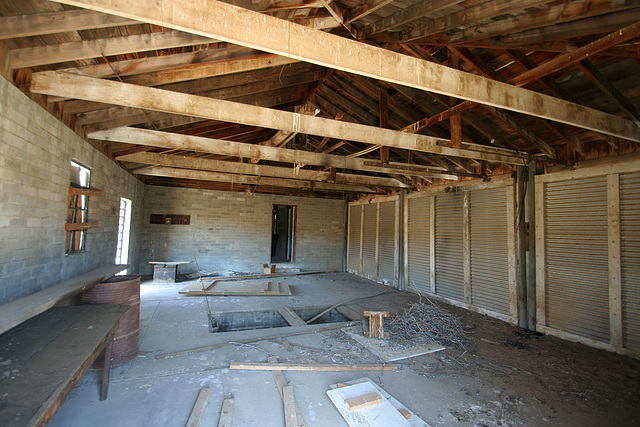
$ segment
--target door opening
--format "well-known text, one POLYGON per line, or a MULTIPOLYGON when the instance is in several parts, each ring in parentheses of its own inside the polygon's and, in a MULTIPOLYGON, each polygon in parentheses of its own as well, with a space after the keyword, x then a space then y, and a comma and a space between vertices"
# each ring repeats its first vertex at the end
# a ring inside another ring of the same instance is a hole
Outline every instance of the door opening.
POLYGON ((295 225, 295 206, 274 205, 272 213, 272 230, 271 263, 293 262, 294 258, 294 247, 295 241, 294 237, 295 225))
MULTIPOLYGON (((119 222, 118 229, 117 248, 115 260, 115 264, 127 264, 128 262, 131 218, 131 201, 121 197, 120 203, 119 222)), ((117 274, 120 275, 125 274, 127 270, 124 270, 117 274)))

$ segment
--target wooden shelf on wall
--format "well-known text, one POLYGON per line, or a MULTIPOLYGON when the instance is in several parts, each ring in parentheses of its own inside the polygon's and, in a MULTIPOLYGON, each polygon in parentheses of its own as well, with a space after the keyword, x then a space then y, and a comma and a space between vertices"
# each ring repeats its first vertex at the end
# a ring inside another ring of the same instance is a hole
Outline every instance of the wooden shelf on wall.
POLYGON ((73 223, 66 223, 65 226, 65 230, 68 231, 76 231, 80 230, 93 228, 97 228, 99 224, 96 220, 95 222, 73 223))
POLYGON ((68 190, 69 195, 76 195, 95 196, 102 196, 102 191, 93 189, 85 188, 69 187, 69 192, 68 190))

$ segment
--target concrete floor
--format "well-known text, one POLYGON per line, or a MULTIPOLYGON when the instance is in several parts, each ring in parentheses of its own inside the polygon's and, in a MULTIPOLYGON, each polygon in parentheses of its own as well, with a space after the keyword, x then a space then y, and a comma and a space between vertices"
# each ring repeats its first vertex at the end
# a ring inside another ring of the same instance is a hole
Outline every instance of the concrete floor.
MULTIPOLYGON (((466 425, 638 425, 640 413, 637 404, 640 398, 640 361, 552 338, 529 335, 502 322, 445 305, 462 321, 473 343, 465 350, 452 348, 442 352, 400 361, 398 371, 375 372, 284 372, 285 377, 293 387, 295 398, 307 426, 347 426, 325 393, 329 385, 367 376, 432 426, 466 425)), ((281 399, 270 371, 228 370, 229 362, 266 362, 267 356, 276 356, 280 362, 303 363, 380 363, 379 359, 339 329, 287 337, 294 349, 287 351, 279 340, 265 340, 159 360, 155 356, 187 349, 273 335, 292 328, 268 329, 210 334, 207 322, 207 305, 204 297, 181 296, 177 292, 189 283, 163 284, 144 282, 141 289, 140 355, 129 364, 112 369, 108 400, 99 402, 99 371, 86 374, 51 422, 51 426, 176 426, 185 424, 201 387, 210 387, 212 391, 200 425, 217 425, 223 398, 234 397, 233 426, 284 426, 284 418, 281 399)), ((345 273, 334 273, 280 278, 291 286, 293 297, 209 297, 211 310, 221 312, 258 310, 282 307, 327 306, 343 301, 380 292, 388 287, 345 273)), ((359 302, 355 309, 384 309, 396 313, 418 297, 412 293, 391 291, 376 298, 359 302)))

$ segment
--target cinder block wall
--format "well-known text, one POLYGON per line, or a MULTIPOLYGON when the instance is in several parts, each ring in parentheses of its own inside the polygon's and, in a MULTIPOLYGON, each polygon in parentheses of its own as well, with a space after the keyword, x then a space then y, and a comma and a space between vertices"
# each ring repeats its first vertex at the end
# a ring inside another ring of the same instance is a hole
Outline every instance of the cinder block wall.
POLYGON ((130 256, 131 272, 136 272, 139 261, 139 233, 142 216, 142 199, 145 189, 141 182, 115 164, 21 92, 6 79, 0 76, 0 305, 25 296, 108 263, 113 264, 115 258, 120 197, 132 199, 132 222, 130 256), (86 253, 65 256, 65 232, 71 159, 91 169, 91 187, 102 190, 102 196, 89 198, 89 220, 99 222, 99 227, 87 231, 86 253))
MULTIPOLYGON (((262 272, 262 265, 270 262, 272 224, 271 219, 273 204, 293 205, 297 207, 297 223, 295 235, 295 260, 291 263, 283 263, 278 266, 311 270, 342 270, 345 244, 346 201, 340 200, 265 195, 193 189, 145 186, 144 231, 142 240, 140 272, 153 273, 148 261, 193 261, 195 255, 201 270, 217 271, 222 270, 251 273, 262 272), (191 225, 176 225, 150 224, 150 214, 191 215, 191 225)), ((185 268, 181 267, 180 272, 196 272, 193 263, 185 268)))

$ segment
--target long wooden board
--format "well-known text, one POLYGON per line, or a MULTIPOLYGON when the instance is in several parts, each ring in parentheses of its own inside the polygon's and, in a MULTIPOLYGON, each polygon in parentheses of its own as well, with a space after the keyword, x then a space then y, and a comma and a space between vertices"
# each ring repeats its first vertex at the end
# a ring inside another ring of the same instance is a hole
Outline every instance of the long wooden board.
POLYGON ((53 306, 60 301, 80 293, 123 270, 127 269, 130 265, 110 265, 97 268, 87 273, 30 295, 15 301, 0 306, 0 335, 28 319, 42 313, 53 306))
MULTIPOLYGON (((276 370, 272 370, 272 372, 276 385, 277 386, 283 402, 283 405, 285 405, 285 419, 288 419, 287 409, 286 405, 287 403, 285 400, 284 388, 288 386, 288 384, 281 371, 276 370)), ((293 407, 288 410, 294 409, 293 410, 295 413, 295 427, 304 427, 305 424, 301 414, 297 405, 294 399, 293 403, 293 407)), ((267 358, 269 363, 277 363, 277 359, 274 355, 267 358)))
POLYGON ((233 370, 278 370, 282 371, 286 370, 297 371, 393 371, 398 369, 397 365, 367 364, 298 364, 276 363, 250 362, 243 363, 239 362, 231 362, 229 368, 233 370))
POLYGON ((203 387, 200 391, 186 425, 186 427, 197 427, 199 426, 208 400, 212 390, 208 387, 203 387))
POLYGON ((218 427, 231 427, 231 423, 232 419, 234 404, 234 398, 227 398, 229 399, 224 399, 219 420, 218 427))
MULTIPOLYGON (((208 277, 201 280, 205 282, 205 289, 213 285, 213 282, 218 281, 233 281, 249 279, 265 278, 269 279, 273 278, 303 275, 318 274, 327 274, 336 272, 334 271, 307 271, 305 272, 280 273, 266 274, 245 275, 239 276, 226 276, 208 277)), ((185 294, 191 291, 202 291, 202 283, 199 281, 194 281, 179 291, 180 294, 185 294)))

